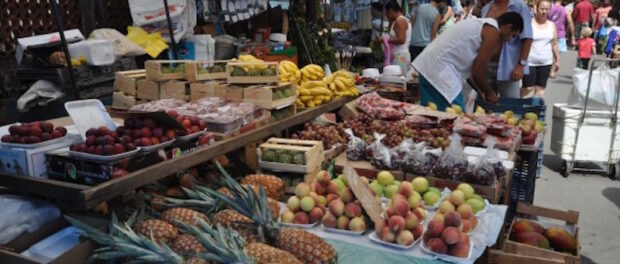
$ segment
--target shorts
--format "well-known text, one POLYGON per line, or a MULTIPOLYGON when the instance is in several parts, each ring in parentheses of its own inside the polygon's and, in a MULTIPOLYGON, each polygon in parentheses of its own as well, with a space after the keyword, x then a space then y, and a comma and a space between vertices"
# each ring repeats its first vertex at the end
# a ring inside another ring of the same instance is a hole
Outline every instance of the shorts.
POLYGON ((589 63, 590 59, 588 58, 578 58, 577 63, 577 67, 587 70, 589 66, 589 63))
POLYGON ((453 104, 457 104, 463 109, 465 109, 465 106, 462 91, 459 94, 452 102, 448 102, 445 98, 424 76, 420 74, 419 77, 419 82, 421 102, 419 103, 422 105, 427 106, 429 102, 433 103, 437 106, 437 110, 441 111, 445 111, 445 109, 453 104))
POLYGON ((564 53, 567 52, 567 45, 566 38, 558 38, 558 42, 559 50, 560 53, 564 53))
POLYGON ((588 27, 589 25, 589 23, 587 22, 576 22, 575 25, 575 39, 577 40, 581 38, 581 32, 582 28, 588 27))
POLYGON ((542 87, 546 87, 547 82, 550 75, 552 65, 546 65, 544 66, 530 66, 529 74, 524 76, 523 81, 523 86, 524 88, 536 86, 542 87))
POLYGON ((494 88, 500 97, 509 98, 520 98, 521 81, 503 81, 497 80, 498 62, 489 62, 487 69, 487 76, 489 79, 489 83, 492 88, 494 88))

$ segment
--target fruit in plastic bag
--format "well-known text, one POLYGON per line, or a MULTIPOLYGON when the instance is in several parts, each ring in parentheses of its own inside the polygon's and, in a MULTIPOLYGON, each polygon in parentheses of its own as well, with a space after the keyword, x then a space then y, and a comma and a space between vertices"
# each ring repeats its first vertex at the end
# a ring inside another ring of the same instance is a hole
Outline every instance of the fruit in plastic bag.
POLYGON ((345 133, 349 135, 349 141, 347 144, 347 148, 346 153, 347 159, 355 161, 356 160, 361 160, 366 158, 367 154, 367 149, 368 147, 365 141, 355 136, 350 128, 345 130, 345 133))
POLYGON ((436 177, 452 180, 460 180, 467 169, 467 160, 463 152, 463 148, 461 144, 461 138, 459 134, 454 133, 450 137, 451 145, 446 149, 438 160, 433 169, 433 173, 436 177))
POLYGON ((375 168, 393 170, 399 168, 394 164, 393 159, 394 155, 394 151, 390 149, 381 142, 381 141, 386 135, 374 133, 375 141, 371 144, 369 148, 370 152, 370 162, 375 168))

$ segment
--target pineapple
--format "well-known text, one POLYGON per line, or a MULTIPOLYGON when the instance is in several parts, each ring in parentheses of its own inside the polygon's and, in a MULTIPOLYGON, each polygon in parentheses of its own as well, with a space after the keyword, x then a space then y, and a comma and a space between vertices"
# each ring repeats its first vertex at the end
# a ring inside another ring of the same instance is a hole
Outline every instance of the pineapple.
POLYGON ((250 185, 257 186, 262 186, 265 190, 269 198, 279 201, 282 196, 284 192, 284 182, 278 177, 272 175, 260 174, 252 174, 248 175, 241 179, 240 183, 250 185))
POLYGON ((270 241, 279 248, 287 251, 304 263, 337 263, 338 257, 336 250, 321 238, 304 230, 293 228, 283 228, 272 218, 267 209, 267 198, 264 189, 260 187, 258 193, 254 192, 252 188, 240 186, 219 164, 218 167, 224 177, 223 181, 228 188, 234 192, 233 198, 207 188, 201 188, 206 192, 225 202, 229 206, 247 217, 251 218, 257 226, 258 234, 262 237, 261 242, 270 241))
POLYGON ((214 219, 214 224, 219 224, 223 226, 232 228, 238 232, 248 243, 252 242, 256 242, 260 241, 260 237, 258 236, 256 228, 252 225, 253 221, 249 218, 231 209, 225 209, 215 214, 214 219))
MULTIPOLYGON (((280 212, 280 205, 278 201, 270 198, 267 198, 267 203, 271 208, 272 217, 276 220, 279 216, 280 212)), ((218 192, 227 196, 231 198, 234 198, 232 193, 228 188, 224 187, 223 187, 219 189, 218 188, 218 192)), ((259 190, 259 186, 251 185, 240 185, 242 186, 250 188, 256 192, 257 194, 259 190)))
POLYGON ((178 236, 178 230, 173 226, 167 222, 161 220, 153 219, 145 220, 138 223, 135 229, 137 233, 142 235, 148 238, 153 238, 156 242, 165 243, 171 242, 175 240, 178 236))
POLYGON ((206 250, 194 235, 184 234, 178 237, 171 245, 172 250, 186 257, 191 256, 197 254, 206 252, 206 250))
POLYGON ((178 207, 174 208, 168 209, 161 214, 161 219, 171 224, 176 225, 175 220, 180 221, 187 224, 193 225, 197 225, 197 219, 199 218, 205 220, 208 224, 209 220, 208 217, 204 214, 193 210, 185 208, 178 207))
POLYGON ((195 257, 189 259, 183 264, 206 264, 211 263, 203 259, 195 257))
POLYGON ((296 257, 289 253, 289 252, 272 247, 263 243, 250 243, 246 245, 246 250, 249 255, 253 257, 255 264, 303 264, 296 257))

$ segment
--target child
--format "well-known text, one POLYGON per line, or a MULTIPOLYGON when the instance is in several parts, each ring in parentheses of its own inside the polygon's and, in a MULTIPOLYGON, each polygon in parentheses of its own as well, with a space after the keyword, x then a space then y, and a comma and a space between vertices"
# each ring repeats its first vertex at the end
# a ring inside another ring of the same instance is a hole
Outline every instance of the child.
POLYGON ((592 54, 596 54, 596 44, 593 38, 591 38, 592 33, 592 29, 588 27, 584 27, 581 31, 581 38, 577 41, 578 49, 578 56, 577 67, 584 69, 588 69, 589 61, 592 55, 592 54))

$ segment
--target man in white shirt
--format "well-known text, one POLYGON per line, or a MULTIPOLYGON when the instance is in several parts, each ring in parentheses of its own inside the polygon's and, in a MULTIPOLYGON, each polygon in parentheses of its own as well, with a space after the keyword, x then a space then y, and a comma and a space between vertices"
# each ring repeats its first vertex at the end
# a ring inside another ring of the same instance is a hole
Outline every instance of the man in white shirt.
POLYGON ((458 23, 452 26, 428 45, 424 51, 416 58, 412 65, 419 74, 420 84, 421 104, 426 105, 430 102, 437 104, 438 110, 443 110, 452 104, 460 105, 464 110, 464 103, 462 93, 462 85, 464 80, 469 78, 469 82, 486 101, 493 103, 497 102, 497 92, 490 86, 486 72, 487 65, 492 55, 508 40, 520 34, 523 30, 524 24, 523 19, 517 12, 508 12, 495 19, 491 18, 469 19, 458 23))

